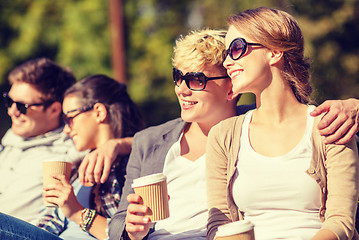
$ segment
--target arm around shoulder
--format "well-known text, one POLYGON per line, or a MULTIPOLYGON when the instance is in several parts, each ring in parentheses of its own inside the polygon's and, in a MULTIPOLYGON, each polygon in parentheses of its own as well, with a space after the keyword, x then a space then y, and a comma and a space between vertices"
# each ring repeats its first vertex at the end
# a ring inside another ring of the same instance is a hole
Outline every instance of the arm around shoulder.
POLYGON ((359 100, 357 99, 351 98, 346 100, 328 100, 323 103, 314 109, 311 113, 312 116, 318 116, 323 113, 325 113, 325 115, 321 120, 317 126, 322 136, 325 136, 326 143, 330 143, 343 144, 347 143, 354 135, 358 131, 359 127, 359 100))

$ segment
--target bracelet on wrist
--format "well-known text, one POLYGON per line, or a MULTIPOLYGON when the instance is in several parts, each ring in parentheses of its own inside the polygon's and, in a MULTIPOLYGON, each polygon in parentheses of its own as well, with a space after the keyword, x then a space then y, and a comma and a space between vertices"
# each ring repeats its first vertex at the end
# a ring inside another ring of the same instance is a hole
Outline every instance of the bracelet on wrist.
POLYGON ((96 214, 96 210, 86 208, 82 210, 80 218, 80 227, 84 232, 88 232, 88 231, 92 224, 96 214))

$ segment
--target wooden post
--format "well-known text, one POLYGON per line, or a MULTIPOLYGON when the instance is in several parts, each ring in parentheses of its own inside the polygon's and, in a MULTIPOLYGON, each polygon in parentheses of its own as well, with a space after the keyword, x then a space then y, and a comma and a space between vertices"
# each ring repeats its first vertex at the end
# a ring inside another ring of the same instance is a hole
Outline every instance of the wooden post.
POLYGON ((124 33, 122 5, 122 0, 109 0, 110 24, 111 45, 112 47, 112 66, 114 77, 114 79, 122 83, 127 83, 126 76, 126 65, 125 48, 124 33))

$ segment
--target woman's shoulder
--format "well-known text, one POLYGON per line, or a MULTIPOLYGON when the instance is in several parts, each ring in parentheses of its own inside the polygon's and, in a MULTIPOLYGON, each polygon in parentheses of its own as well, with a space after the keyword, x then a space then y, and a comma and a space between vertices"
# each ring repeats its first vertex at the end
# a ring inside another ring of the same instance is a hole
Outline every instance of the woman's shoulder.
POLYGON ((242 123, 246 114, 242 114, 244 115, 234 116, 223 120, 215 126, 215 127, 219 128, 223 130, 231 129, 239 124, 243 124, 242 123))
POLYGON ((220 138, 227 139, 234 135, 240 134, 241 128, 244 118, 245 115, 239 115, 241 116, 236 116, 228 118, 224 120, 223 120, 213 127, 212 128, 209 134, 213 136, 216 135, 220 136, 220 138))

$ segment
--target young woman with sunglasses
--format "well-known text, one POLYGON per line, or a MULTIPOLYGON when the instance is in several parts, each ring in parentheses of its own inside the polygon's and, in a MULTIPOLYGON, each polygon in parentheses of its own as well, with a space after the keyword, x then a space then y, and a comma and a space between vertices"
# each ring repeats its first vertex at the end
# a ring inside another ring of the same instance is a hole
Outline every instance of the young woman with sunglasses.
POLYGON ((176 42, 172 63, 174 67, 173 74, 175 85, 174 89, 181 108, 181 117, 158 126, 149 128, 135 135, 128 165, 126 180, 124 188, 124 195, 128 195, 127 199, 122 198, 120 203, 118 212, 112 217, 109 227, 110 239, 142 239, 146 237, 150 239, 206 239, 207 210, 205 174, 205 152, 207 135, 212 126, 224 119, 236 115, 236 99, 230 97, 232 92, 232 85, 222 64, 223 60, 222 52, 225 48, 224 41, 225 31, 202 30, 193 32, 184 37, 179 38, 176 42), (144 215, 148 210, 147 206, 141 204, 141 197, 133 193, 131 186, 133 179, 143 176, 163 172, 167 177, 170 212, 170 217, 164 220, 156 222, 154 226, 144 215))
MULTIPOLYGON (((63 104, 64 119, 65 125, 64 132, 68 134, 73 140, 77 150, 93 150, 112 139, 124 137, 131 137, 144 126, 137 107, 130 98, 126 90, 126 86, 104 75, 95 75, 86 78, 69 88, 65 93, 63 104)), ((106 239, 107 220, 116 212, 121 196, 128 156, 118 156, 111 169, 109 177, 105 183, 96 185, 91 188, 81 187, 77 179, 72 185, 61 175, 54 176, 60 182, 44 189, 44 198, 49 202, 58 205, 67 220, 59 223, 53 216, 60 214, 57 208, 49 208, 39 226, 65 239, 92 239, 92 235, 99 239, 106 239), (77 189, 78 194, 76 198, 73 188, 77 189)))
POLYGON ((212 128, 208 138, 207 157, 207 179, 209 210, 208 239, 214 239, 218 226, 229 222, 247 219, 254 224, 255 238, 259 240, 268 239, 357 239, 358 235, 355 229, 355 214, 358 198, 358 153, 353 139, 345 145, 324 144, 316 126, 322 116, 314 118, 309 115, 315 106, 309 105, 311 89, 309 82, 309 65, 303 56, 303 36, 295 20, 288 13, 278 10, 266 8, 248 9, 228 19, 229 27, 226 37, 227 55, 224 64, 232 81, 234 95, 251 91, 256 97, 257 108, 244 115, 226 120, 212 128))

